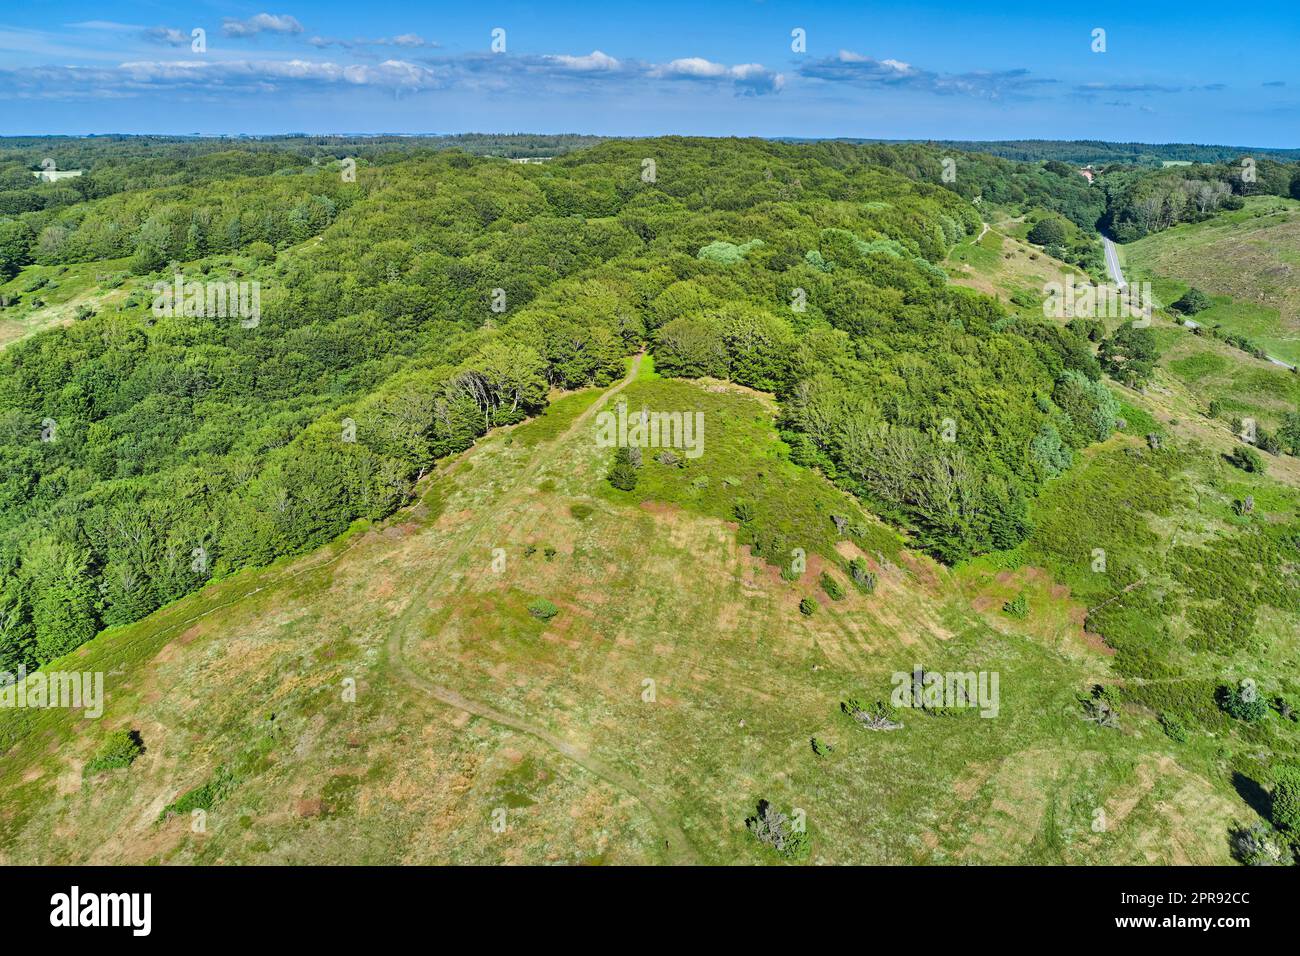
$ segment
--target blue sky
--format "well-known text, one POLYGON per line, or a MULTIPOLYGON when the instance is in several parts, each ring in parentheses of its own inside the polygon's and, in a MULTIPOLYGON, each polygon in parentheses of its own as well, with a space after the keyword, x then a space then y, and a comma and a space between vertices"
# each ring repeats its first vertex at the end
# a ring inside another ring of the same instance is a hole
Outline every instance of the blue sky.
POLYGON ((924 0, 904 4, 731 0, 511 3, 332 2, 290 4, 100 1, 10 5, 0 15, 0 134, 175 133, 583 132, 616 135, 666 134, 975 139, 1028 138, 1181 141, 1275 147, 1300 147, 1300 3, 1269 0, 1238 4, 1201 0, 1047 5, 1015 1, 993 6, 924 0), (1093 52, 1095 29, 1104 30, 1105 52, 1093 52), (804 50, 796 50, 795 30, 804 30, 804 50))

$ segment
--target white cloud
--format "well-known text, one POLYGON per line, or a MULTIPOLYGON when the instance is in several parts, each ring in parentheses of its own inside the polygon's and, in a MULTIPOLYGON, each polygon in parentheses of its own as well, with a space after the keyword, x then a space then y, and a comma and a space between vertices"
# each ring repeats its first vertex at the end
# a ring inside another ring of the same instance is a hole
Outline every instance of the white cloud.
POLYGON ((264 32, 284 34, 298 34, 303 32, 303 27, 293 16, 285 14, 277 15, 260 13, 243 21, 228 17, 223 19, 222 29, 226 36, 238 38, 252 37, 264 32))
MULTIPOLYGON (((595 84, 707 83, 746 97, 774 93, 783 87, 784 77, 755 62, 728 66, 700 58, 684 58, 661 64, 623 60, 594 49, 590 54, 508 55, 480 53, 412 59, 393 57, 377 63, 298 57, 223 60, 215 57, 160 59, 145 54, 114 66, 54 66, 0 71, 0 84, 19 98, 77 98, 182 93, 264 93, 292 86, 364 86, 408 92, 443 89, 478 90, 521 96, 550 93, 580 94, 595 84)), ((180 42, 179 31, 159 33, 164 42, 180 42)))
POLYGON ((560 55, 547 55, 544 59, 558 64, 569 69, 582 72, 595 71, 610 71, 620 69, 622 65, 619 60, 598 50, 584 56, 560 55))
POLYGON ((730 81, 734 83, 737 92, 747 95, 756 95, 780 90, 784 85, 784 75, 774 72, 759 64, 744 64, 729 66, 698 57, 674 59, 667 64, 651 67, 649 75, 656 78, 705 81, 730 81))
POLYGON ((189 45, 192 39, 190 35, 178 29, 160 26, 147 29, 143 34, 146 39, 152 42, 175 46, 189 45))

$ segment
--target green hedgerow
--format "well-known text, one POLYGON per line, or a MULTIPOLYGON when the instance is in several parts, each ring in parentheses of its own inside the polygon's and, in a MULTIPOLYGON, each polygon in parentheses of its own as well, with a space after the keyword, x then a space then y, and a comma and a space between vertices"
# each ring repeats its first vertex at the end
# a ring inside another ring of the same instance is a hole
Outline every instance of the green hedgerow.
POLYGON ((806 597, 800 601, 799 610, 804 616, 812 616, 816 609, 816 602, 810 598, 806 597))
POLYGON ((823 571, 820 576, 819 582, 822 588, 832 600, 839 601, 845 597, 845 592, 843 586, 832 576, 827 572, 823 571))

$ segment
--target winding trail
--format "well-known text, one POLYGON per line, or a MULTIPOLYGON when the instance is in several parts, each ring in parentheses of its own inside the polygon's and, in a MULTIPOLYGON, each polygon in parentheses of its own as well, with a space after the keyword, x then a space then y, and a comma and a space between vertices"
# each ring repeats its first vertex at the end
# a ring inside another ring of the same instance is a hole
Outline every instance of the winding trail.
MULTIPOLYGON (((413 669, 405 653, 405 640, 420 617, 429 610, 430 600, 438 587, 454 580, 452 573, 486 529, 498 527, 508 496, 532 488, 532 480, 549 460, 537 455, 504 491, 502 500, 483 510, 474 520, 458 529, 459 546, 438 564, 428 569, 425 579, 415 592, 406 608, 391 625, 386 641, 388 659, 396 674, 410 686, 443 704, 474 716, 528 735, 540 741, 568 760, 634 798, 644 807, 665 839, 665 852, 671 862, 678 864, 697 863, 698 859, 687 837, 664 807, 632 777, 596 758, 590 752, 523 718, 505 713, 437 683, 413 669)), ((584 410, 565 431, 554 439, 553 445, 568 439, 586 424, 606 403, 636 379, 645 353, 635 355, 628 375, 584 410)), ((454 596, 447 594, 439 603, 451 602, 454 596)))

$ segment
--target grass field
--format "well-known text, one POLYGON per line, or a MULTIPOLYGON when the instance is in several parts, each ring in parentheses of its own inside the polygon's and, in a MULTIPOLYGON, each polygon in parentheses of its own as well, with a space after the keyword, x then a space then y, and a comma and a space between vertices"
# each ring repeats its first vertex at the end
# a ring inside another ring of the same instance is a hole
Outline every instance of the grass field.
POLYGON ((955 246, 942 264, 952 282, 993 296, 1006 303, 1018 295, 1039 302, 1048 283, 1062 283, 1068 275, 1085 278, 1082 270, 1052 257, 1023 239, 1028 227, 1018 220, 999 220, 981 237, 971 237, 955 246))
POLYGON ((1158 301, 1173 302, 1190 286, 1197 287, 1211 296, 1215 305, 1197 315, 1195 320, 1209 327, 1222 326, 1225 330, 1246 336, 1269 353, 1293 364, 1300 364, 1300 201, 1269 196, 1249 198, 1242 210, 1225 212, 1200 223, 1179 225, 1122 247, 1128 281, 1151 280, 1158 301))
POLYGON ((55 667, 105 670, 109 702, 102 720, 73 719, 63 710, 0 714, 0 863, 99 863, 529 863, 780 862, 744 828, 759 799, 806 817, 812 863, 1228 863, 1227 827, 1251 815, 1212 741, 1181 748, 1162 735, 1152 713, 1134 707, 1115 731, 1081 721, 1078 697, 1113 677, 1111 653, 1082 627, 1086 604, 1034 566, 945 569, 914 553, 822 479, 791 464, 773 428, 771 397, 721 383, 660 380, 645 361, 622 388, 561 396, 540 419, 496 432, 425 480, 420 502, 377 527, 361 525, 317 553, 216 583, 136 624, 105 633, 55 667), (637 489, 618 492, 603 479, 611 453, 594 442, 594 414, 622 399, 632 408, 702 410, 706 424, 704 454, 681 468, 646 457, 637 489), (839 711, 844 698, 888 699, 893 672, 927 669, 999 672, 1001 693, 998 717, 906 711, 899 732, 868 732, 839 711), (764 503, 749 521, 806 551, 806 570, 793 581, 740 544, 732 507, 740 499, 764 503), (83 766, 112 729, 138 729, 147 749, 129 769, 86 774, 83 766), (817 583, 823 570, 844 583, 843 560, 864 553, 880 581, 874 593, 831 598, 817 583), (832 512, 863 522, 855 542, 838 538, 832 512), (1029 615, 1012 618, 1002 604, 1024 593, 1029 615), (558 611, 547 621, 528 611, 541 598, 558 611), (834 748, 820 757, 809 743, 815 737, 834 748))
POLYGON ((127 279, 127 259, 56 266, 29 266, 8 281, 0 284, 0 349, 44 329, 74 322, 78 306, 98 310, 115 307, 129 295, 122 283, 127 279))

